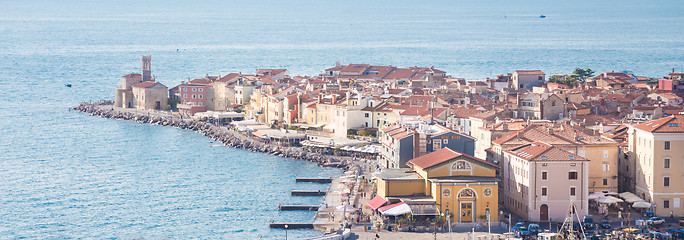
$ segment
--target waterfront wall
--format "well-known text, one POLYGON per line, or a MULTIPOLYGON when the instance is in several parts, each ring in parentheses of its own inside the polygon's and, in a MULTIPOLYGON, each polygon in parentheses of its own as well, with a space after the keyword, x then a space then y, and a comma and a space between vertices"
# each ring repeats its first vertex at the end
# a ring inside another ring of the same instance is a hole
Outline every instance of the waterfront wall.
POLYGON ((332 156, 308 152, 296 147, 281 147, 264 143, 255 139, 250 138, 232 130, 220 127, 210 123, 185 119, 176 118, 169 115, 163 116, 156 113, 154 115, 125 111, 114 108, 111 101, 104 101, 102 102, 93 103, 83 102, 78 106, 70 109, 91 115, 105 118, 125 120, 156 125, 176 127, 182 129, 192 130, 223 144, 228 147, 243 149, 255 152, 259 152, 307 161, 314 162, 322 166, 343 168, 341 169, 348 170, 352 167, 352 161, 346 157, 332 156))

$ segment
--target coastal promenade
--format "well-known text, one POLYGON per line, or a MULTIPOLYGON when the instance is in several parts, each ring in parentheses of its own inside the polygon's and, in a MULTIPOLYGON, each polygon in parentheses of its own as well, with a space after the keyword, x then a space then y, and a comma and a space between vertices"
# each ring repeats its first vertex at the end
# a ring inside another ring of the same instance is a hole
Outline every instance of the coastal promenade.
POLYGON ((351 157, 339 156, 331 156, 308 152, 299 147, 285 147, 267 143, 245 135, 228 127, 216 125, 208 122, 198 121, 191 118, 185 118, 173 115, 172 113, 164 111, 143 111, 135 109, 114 107, 108 100, 104 102, 90 103, 85 102, 72 109, 78 111, 91 115, 107 118, 133 121, 141 123, 146 123, 155 125, 168 126, 191 130, 195 131, 223 144, 228 147, 238 148, 256 152, 260 152, 268 154, 314 162, 322 166, 337 167, 348 170, 355 164, 351 157))

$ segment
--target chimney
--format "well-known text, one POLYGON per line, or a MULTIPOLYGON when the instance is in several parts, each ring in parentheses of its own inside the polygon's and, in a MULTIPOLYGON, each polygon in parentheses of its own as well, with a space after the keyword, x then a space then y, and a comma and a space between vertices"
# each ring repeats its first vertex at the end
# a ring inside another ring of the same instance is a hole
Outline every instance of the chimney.
POLYGON ((336 67, 340 67, 340 63, 338 60, 336 63, 336 67))
POLYGON ((547 128, 548 132, 549 135, 553 135, 554 134, 553 131, 553 127, 549 127, 547 128))
POLYGON ((503 122, 502 125, 502 130, 504 131, 508 131, 508 123, 507 122, 503 122))
POLYGON ((322 96, 320 93, 318 96, 318 103, 322 103, 322 96))
POLYGON ((335 94, 332 95, 332 100, 331 104, 335 104, 337 99, 337 95, 335 94))

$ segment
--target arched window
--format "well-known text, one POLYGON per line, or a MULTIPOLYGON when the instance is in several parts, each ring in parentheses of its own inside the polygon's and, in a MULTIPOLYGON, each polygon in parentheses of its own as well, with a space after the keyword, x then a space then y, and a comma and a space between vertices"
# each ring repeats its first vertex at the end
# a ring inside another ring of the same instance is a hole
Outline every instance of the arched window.
POLYGON ((456 162, 451 166, 452 170, 465 171, 469 171, 471 170, 471 166, 468 162, 461 160, 460 160, 456 162))
POLYGON ((476 196, 475 192, 472 189, 468 188, 463 188, 459 193, 458 197, 461 198, 475 198, 476 196))

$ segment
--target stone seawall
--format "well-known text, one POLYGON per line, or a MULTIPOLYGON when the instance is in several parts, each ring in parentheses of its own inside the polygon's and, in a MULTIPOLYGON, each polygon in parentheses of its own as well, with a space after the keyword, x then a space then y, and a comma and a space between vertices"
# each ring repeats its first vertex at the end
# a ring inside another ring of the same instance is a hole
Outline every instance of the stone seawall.
POLYGON ((168 126, 191 130, 203 134, 203 135, 223 144, 228 147, 243 149, 255 152, 259 152, 307 161, 314 162, 321 166, 332 167, 337 167, 348 171, 354 163, 347 157, 331 156, 308 152, 299 147, 283 147, 267 144, 229 129, 205 122, 177 118, 166 114, 164 116, 157 113, 152 115, 148 114, 119 110, 112 107, 111 101, 103 101, 105 102, 91 103, 85 102, 76 107, 71 109, 91 115, 105 118, 125 120, 164 126, 168 126))

